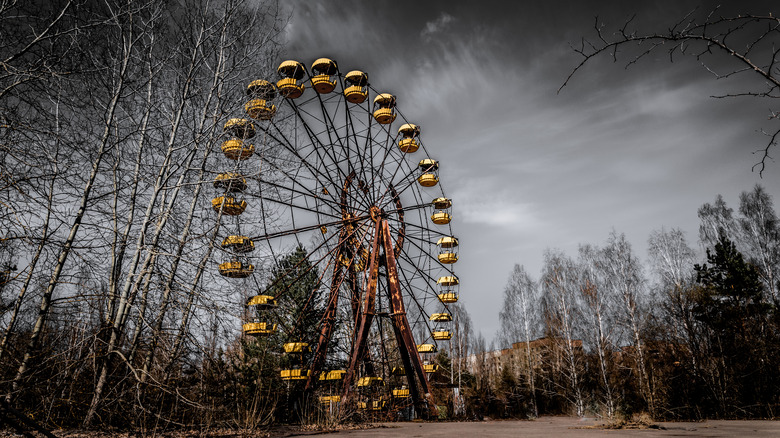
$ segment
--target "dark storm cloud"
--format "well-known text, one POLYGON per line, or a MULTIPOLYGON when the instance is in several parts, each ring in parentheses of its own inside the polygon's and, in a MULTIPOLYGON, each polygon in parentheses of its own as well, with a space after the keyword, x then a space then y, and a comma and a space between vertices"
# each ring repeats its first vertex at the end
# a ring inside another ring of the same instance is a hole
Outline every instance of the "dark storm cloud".
MULTIPOLYGON (((369 72, 373 87, 397 94, 401 113, 422 126, 426 147, 441 163, 442 186, 455 202, 456 230, 461 242, 461 260, 456 267, 462 282, 462 299, 487 337, 494 333, 505 280, 514 263, 525 264, 531 273, 539 273, 544 247, 558 247, 574 255, 578 243, 602 243, 612 228, 627 234, 639 256, 644 256, 649 231, 663 226, 684 228, 693 243, 697 238, 696 207, 722 193, 734 206, 739 192, 761 182, 776 199, 780 192, 780 167, 773 165, 763 180, 749 170, 757 158, 750 153, 766 142, 759 130, 765 125, 768 105, 749 99, 714 99, 709 96, 763 84, 750 76, 721 82, 690 58, 677 58, 673 64, 665 52, 659 52, 626 69, 633 53, 624 51, 618 64, 605 57, 585 67, 560 94, 556 92, 579 59, 572 49, 583 36, 593 37, 595 17, 612 30, 633 16, 639 31, 664 30, 698 6, 698 15, 713 10, 718 3, 682 1, 644 2, 490 2, 327 2, 293 1, 287 55, 306 63, 324 55, 336 59, 343 71, 356 68, 369 72)), ((769 12, 774 2, 729 3, 722 6, 721 13, 769 12)), ((729 61, 711 60, 722 73, 729 71, 729 61)))

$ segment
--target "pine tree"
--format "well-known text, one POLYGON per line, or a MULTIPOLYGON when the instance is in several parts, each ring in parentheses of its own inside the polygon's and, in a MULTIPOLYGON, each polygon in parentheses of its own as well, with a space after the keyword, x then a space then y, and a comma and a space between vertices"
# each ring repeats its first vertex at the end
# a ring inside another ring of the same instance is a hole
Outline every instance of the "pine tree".
POLYGON ((705 339, 710 358, 708 386, 721 415, 733 416, 737 408, 773 402, 776 385, 776 365, 771 352, 774 338, 768 324, 771 320, 772 306, 761 299, 764 294, 763 285, 756 267, 746 261, 733 242, 722 233, 713 250, 707 249, 708 264, 694 266, 698 284, 693 311, 694 316, 705 328, 705 339))

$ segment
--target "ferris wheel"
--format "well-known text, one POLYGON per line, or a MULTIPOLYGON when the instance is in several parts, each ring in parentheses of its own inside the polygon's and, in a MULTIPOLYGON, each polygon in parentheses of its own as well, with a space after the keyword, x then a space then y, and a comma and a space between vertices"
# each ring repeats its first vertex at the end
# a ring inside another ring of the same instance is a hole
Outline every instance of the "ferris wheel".
POLYGON ((288 357, 278 376, 313 393, 324 406, 353 406, 364 411, 384 411, 410 405, 423 412, 432 408, 430 376, 439 370, 433 358, 452 336, 450 304, 457 302, 459 281, 452 268, 458 259, 458 241, 451 229, 452 201, 445 196, 439 180, 439 162, 426 154, 419 126, 406 120, 397 107, 394 94, 374 91, 365 72, 354 70, 343 75, 334 60, 320 57, 307 69, 300 61, 285 61, 278 66, 276 80, 259 79, 248 84, 245 116, 231 119, 224 125, 225 139, 222 146, 224 170, 212 182, 217 192, 211 206, 226 222, 219 273, 232 281, 254 281, 256 293, 248 297, 244 336, 280 339, 279 351, 288 357), (282 302, 295 294, 298 304, 282 306, 282 302), (272 265, 254 268, 260 260, 273 260, 272 265), (300 258, 283 257, 297 248, 300 258))

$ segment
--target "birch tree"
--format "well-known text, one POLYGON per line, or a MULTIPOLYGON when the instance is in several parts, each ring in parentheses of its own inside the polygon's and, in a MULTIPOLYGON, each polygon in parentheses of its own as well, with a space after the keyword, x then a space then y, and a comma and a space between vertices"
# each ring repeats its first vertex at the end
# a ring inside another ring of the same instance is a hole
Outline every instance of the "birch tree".
MULTIPOLYGON (((5 396, 23 405, 32 399, 44 398, 30 409, 39 418, 83 416, 85 425, 125 420, 143 422, 143 417, 172 420, 179 414, 184 422, 196 419, 198 391, 182 387, 181 369, 197 369, 207 355, 218 356, 218 348, 202 348, 208 329, 200 321, 235 326, 242 297, 234 288, 218 298, 204 294, 204 279, 215 280, 211 269, 213 242, 219 238, 220 218, 212 213, 203 183, 210 183, 217 166, 210 154, 219 146, 222 125, 228 116, 242 113, 245 87, 250 80, 270 76, 269 67, 278 61, 279 39, 285 22, 275 2, 255 3, 233 0, 164 3, 117 1, 97 3, 62 1, 43 4, 38 12, 22 2, 0 2, 0 60, 4 69, 0 74, 0 201, 2 205, 3 242, 10 237, 23 250, 15 256, 19 265, 10 282, 3 280, 2 298, 9 296, 8 312, 2 315, 0 361, 7 383, 1 384, 5 396), (133 415, 116 407, 133 406, 133 415), (72 409, 46 407, 73 405, 72 409)), ((215 347, 226 345, 229 341, 220 328, 215 347)))
POLYGON ((643 331, 646 320, 648 302, 645 298, 645 283, 640 262, 633 253, 630 244, 626 239, 624 234, 618 235, 614 230, 610 235, 603 250, 603 267, 605 274, 606 286, 619 303, 616 314, 616 321, 626 331, 627 339, 631 344, 636 366, 635 374, 641 394, 651 413, 653 413, 655 408, 653 395, 646 366, 646 354, 643 342, 643 331))
POLYGON ((693 269, 696 259, 696 253, 688 244, 682 230, 675 228, 668 230, 663 228, 652 232, 648 240, 648 251, 652 268, 655 273, 659 283, 657 287, 661 290, 661 300, 666 315, 664 319, 667 327, 672 331, 674 341, 691 347, 692 353, 692 364, 695 376, 698 369, 697 355, 698 347, 698 339, 696 323, 692 310, 694 305, 692 290, 695 280, 693 269))
POLYGON ((500 336, 504 339, 503 343, 509 348, 514 343, 520 341, 524 342, 523 352, 524 356, 524 371, 530 397, 533 416, 538 416, 536 389, 535 361, 531 351, 531 341, 538 336, 538 328, 540 324, 539 315, 539 308, 540 302, 537 291, 537 286, 522 266, 517 264, 514 267, 504 291, 504 300, 502 308, 499 314, 500 327, 500 336))
POLYGON ((598 379, 607 418, 613 418, 617 409, 618 399, 618 393, 612 381, 615 370, 613 352, 615 348, 614 339, 614 308, 605 276, 605 263, 601 250, 597 247, 590 245, 581 245, 579 249, 579 256, 578 263, 580 268, 579 291, 584 304, 583 309, 583 318, 586 323, 589 342, 595 350, 598 362, 598 379))
POLYGON ((751 192, 741 192, 739 211, 741 215, 737 220, 741 233, 742 241, 747 250, 751 262, 757 267, 767 295, 766 300, 777 305, 780 301, 777 290, 778 270, 780 263, 780 228, 771 197, 762 186, 756 185, 751 192))
POLYGON ((581 343, 577 346, 577 342, 579 336, 578 327, 581 320, 581 308, 577 298, 578 292, 577 270, 574 261, 560 251, 552 250, 546 250, 544 257, 544 266, 541 280, 543 305, 546 328, 554 344, 554 348, 562 355, 563 363, 562 371, 565 380, 560 394, 573 406, 576 416, 584 416, 585 403, 582 384, 583 362, 581 343))

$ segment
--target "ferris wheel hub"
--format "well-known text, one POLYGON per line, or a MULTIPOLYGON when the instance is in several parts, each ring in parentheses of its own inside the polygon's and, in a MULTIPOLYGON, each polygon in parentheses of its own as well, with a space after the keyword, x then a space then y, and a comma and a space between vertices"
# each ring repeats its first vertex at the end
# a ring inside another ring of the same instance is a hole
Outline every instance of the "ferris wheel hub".
POLYGON ((383 213, 383 211, 377 206, 372 206, 369 210, 370 215, 372 220, 377 223, 381 220, 383 213))

